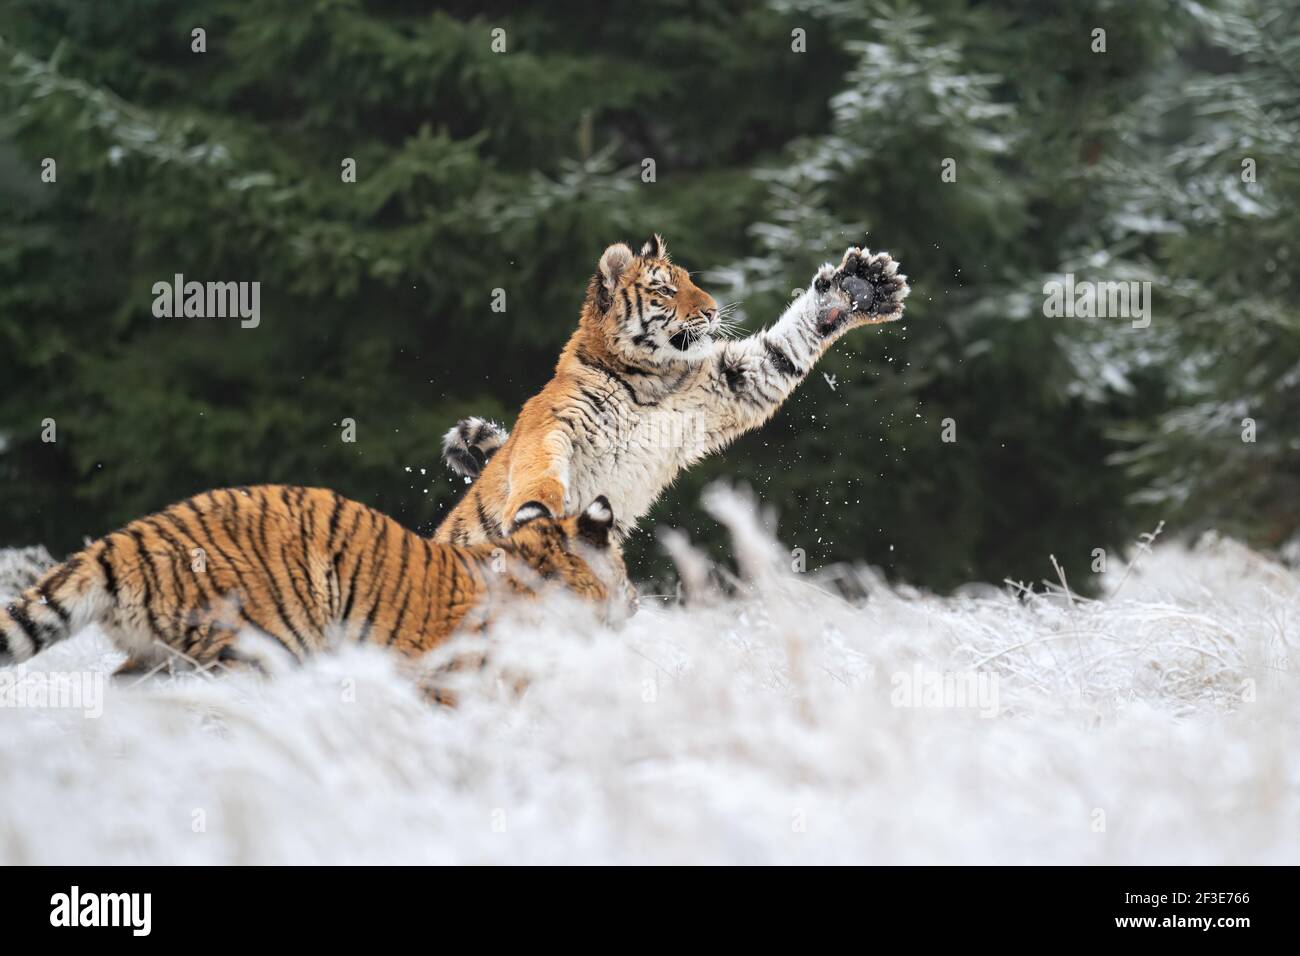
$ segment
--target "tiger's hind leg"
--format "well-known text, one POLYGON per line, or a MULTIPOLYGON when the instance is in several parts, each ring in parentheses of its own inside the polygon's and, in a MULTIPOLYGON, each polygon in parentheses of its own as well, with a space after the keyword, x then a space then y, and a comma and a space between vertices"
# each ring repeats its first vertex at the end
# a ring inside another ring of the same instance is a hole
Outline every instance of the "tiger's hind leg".
POLYGON ((133 678, 146 676, 158 669, 165 667, 165 663, 152 660, 134 655, 130 655, 111 675, 115 678, 133 678))
POLYGON ((189 650, 187 657, 191 666, 209 673, 244 671, 251 671, 264 674, 269 673, 268 668, 283 656, 292 661, 297 661, 291 654, 275 655, 276 660, 267 657, 283 646, 260 632, 255 632, 262 641, 250 643, 246 638, 246 632, 230 625, 213 622, 200 627, 202 634, 189 650))
POLYGON ((113 677, 142 679, 158 672, 173 674, 189 671, 210 672, 228 669, 244 662, 233 648, 238 634, 231 626, 220 622, 209 620, 187 627, 181 640, 169 643, 157 638, 147 644, 137 635, 127 638, 110 631, 110 637, 129 656, 114 673, 113 677))

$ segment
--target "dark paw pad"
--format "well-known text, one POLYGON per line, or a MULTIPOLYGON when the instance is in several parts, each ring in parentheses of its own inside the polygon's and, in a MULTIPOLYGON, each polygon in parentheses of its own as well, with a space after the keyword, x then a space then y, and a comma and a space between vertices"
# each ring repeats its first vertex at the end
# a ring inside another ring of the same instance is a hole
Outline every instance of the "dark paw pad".
POLYGON ((876 287, 867 281, 852 275, 846 275, 841 282, 841 287, 849 297, 852 310, 856 312, 868 312, 876 299, 876 287))
POLYGON ((854 318, 876 321, 888 321, 901 317, 903 307, 902 303, 909 291, 905 276, 897 271, 897 264, 888 253, 873 253, 853 246, 847 251, 833 279, 848 298, 854 318))

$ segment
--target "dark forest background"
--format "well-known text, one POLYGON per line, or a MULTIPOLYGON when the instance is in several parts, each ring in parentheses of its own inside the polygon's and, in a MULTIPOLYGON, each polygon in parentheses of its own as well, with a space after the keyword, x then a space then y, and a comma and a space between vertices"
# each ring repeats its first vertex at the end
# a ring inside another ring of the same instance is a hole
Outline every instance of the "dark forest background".
POLYGON ((689 474, 665 496, 632 545, 633 570, 643 579, 659 573, 652 528, 671 523, 712 541, 698 490, 719 475, 745 480, 778 512, 782 540, 805 549, 810 567, 851 558, 927 587, 1050 574, 1049 552, 1082 584, 1097 547, 1113 552, 1161 519, 1176 534, 1213 527, 1283 552, 1300 529, 1300 5, 1248 0, 842 2, 838 0, 416 3, 399 0, 114 0, 0 0, 0 545, 45 543, 55 552, 206 487, 274 481, 328 485, 428 532, 463 489, 437 460, 442 432, 469 412, 507 422, 549 376, 603 246, 662 232, 675 257, 722 301, 741 299, 751 328, 770 322, 816 267, 856 241, 894 253, 914 284, 905 322, 848 336, 810 378, 771 424, 689 474), (1068 271, 1081 280, 1152 282, 1152 324, 1044 317, 1043 282, 1068 271), (154 318, 152 285, 178 273, 189 279, 261 281, 261 327, 244 330, 236 319, 154 318), (356 443, 341 441, 343 418, 357 421, 356 443), (356 159, 357 182, 341 181, 343 159, 356 159), (206 31, 206 53, 192 52, 193 29, 206 31), (57 181, 41 181, 44 159, 56 160, 57 181), (507 312, 490 309, 496 288, 506 290, 507 312), (956 160, 956 182, 942 181, 944 159, 956 160), (45 419, 55 420, 57 441, 41 441, 45 419), (942 441, 944 419, 954 420, 957 442, 942 441))

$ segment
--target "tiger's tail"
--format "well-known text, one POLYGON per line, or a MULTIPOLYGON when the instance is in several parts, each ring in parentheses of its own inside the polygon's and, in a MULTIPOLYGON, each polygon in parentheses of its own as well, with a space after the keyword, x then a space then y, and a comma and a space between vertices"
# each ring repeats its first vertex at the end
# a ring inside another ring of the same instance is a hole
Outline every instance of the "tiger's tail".
POLYGON ((453 472, 472 480, 478 476, 487 462, 509 437, 508 431, 502 425, 477 417, 468 417, 460 421, 445 434, 443 442, 443 460, 453 472))
POLYGON ((7 603, 0 603, 0 665, 24 661, 74 633, 98 618, 113 602, 112 594, 111 565, 98 559, 104 546, 102 540, 47 571, 37 582, 7 603))

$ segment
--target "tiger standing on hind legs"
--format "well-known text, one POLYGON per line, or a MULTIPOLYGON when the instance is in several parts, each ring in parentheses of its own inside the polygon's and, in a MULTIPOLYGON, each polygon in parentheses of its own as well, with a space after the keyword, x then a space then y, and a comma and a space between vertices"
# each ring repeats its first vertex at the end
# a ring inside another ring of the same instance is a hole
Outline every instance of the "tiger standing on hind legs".
POLYGON ((512 433, 481 419, 465 419, 444 436, 444 459, 453 471, 476 480, 434 533, 437 541, 469 544, 498 537, 508 515, 524 501, 538 501, 554 515, 573 514, 598 494, 606 494, 617 517, 617 539, 625 537, 679 472, 769 420, 832 344, 852 328, 899 320, 909 288, 892 257, 850 246, 838 266, 824 265, 772 328, 739 340, 720 339, 723 320, 714 298, 696 286, 686 271, 670 261, 663 239, 655 235, 637 254, 620 242, 605 249, 587 291, 578 326, 560 355, 553 380, 523 406, 512 433))

